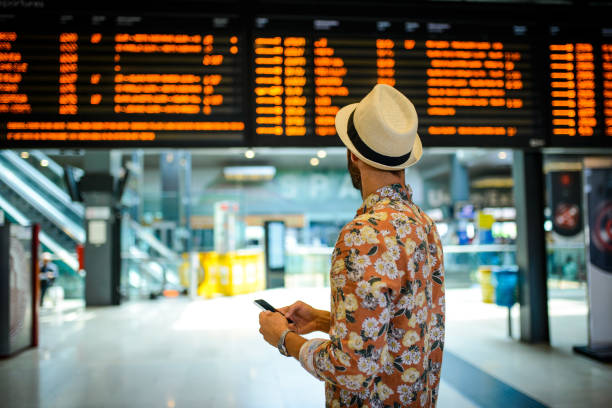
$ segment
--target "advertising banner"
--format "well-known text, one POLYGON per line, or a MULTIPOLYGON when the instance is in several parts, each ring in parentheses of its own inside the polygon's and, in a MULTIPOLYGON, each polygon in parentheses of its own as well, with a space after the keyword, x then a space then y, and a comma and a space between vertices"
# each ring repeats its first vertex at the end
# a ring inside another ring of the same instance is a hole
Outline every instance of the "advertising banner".
POLYGON ((0 351, 0 355, 5 356, 11 355, 32 345, 32 335, 33 313, 32 309, 33 297, 31 250, 31 241, 32 235, 31 228, 12 224, 8 224, 0 227, 0 351))
POLYGON ((553 224, 553 231, 557 234, 563 237, 573 237, 579 234, 583 228, 582 198, 582 184, 580 171, 552 171, 547 175, 550 179, 550 195, 549 199, 551 210, 551 216, 553 224))
POLYGON ((589 345, 584 348, 576 348, 576 350, 603 361, 612 361, 612 215, 612 159, 585 159, 585 179, 586 207, 588 227, 587 242, 587 272, 589 307, 589 345))
POLYGON ((214 210, 214 245, 215 251, 219 254, 224 254, 235 251, 237 247, 237 220, 239 207, 238 203, 229 201, 225 201, 215 203, 214 210))

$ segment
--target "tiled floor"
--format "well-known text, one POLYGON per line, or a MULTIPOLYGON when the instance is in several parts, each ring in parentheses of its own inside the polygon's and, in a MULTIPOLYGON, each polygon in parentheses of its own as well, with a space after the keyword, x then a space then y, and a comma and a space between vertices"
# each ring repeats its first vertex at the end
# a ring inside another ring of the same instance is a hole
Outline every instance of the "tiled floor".
MULTIPOLYGON (((11 359, 0 361, 0 406, 5 407, 245 407, 320 407, 324 406, 323 385, 304 371, 295 360, 281 357, 276 350, 263 341, 257 330, 257 309, 251 301, 261 296, 278 307, 300 299, 322 308, 329 306, 328 290, 323 289, 275 290, 232 298, 218 298, 210 301, 177 299, 129 303, 117 308, 91 308, 84 311, 45 314, 41 319, 41 345, 39 349, 27 351, 11 359)), ((585 310, 581 303, 569 300, 551 300, 552 328, 559 327, 566 337, 558 341, 557 347, 528 346, 506 337, 505 310, 492 305, 481 305, 477 290, 448 290, 447 319, 447 349, 460 361, 464 361, 543 404, 562 407, 578 406, 607 407, 612 399, 612 367, 594 362, 571 353, 571 345, 586 341, 585 310)), ((463 389, 458 389, 454 380, 443 375, 438 407, 509 406, 500 401, 483 401, 463 389)))
MULTIPOLYGON (((534 345, 526 345, 507 337, 506 309, 480 303, 477 289, 447 291, 447 349, 458 356, 520 391, 548 405, 558 407, 612 407, 612 365, 595 362, 572 352, 572 345, 583 345, 587 343, 587 309, 583 301, 568 299, 554 298, 549 301, 550 329, 552 346, 534 345)), ((518 338, 518 305, 513 308, 514 334, 518 338)))

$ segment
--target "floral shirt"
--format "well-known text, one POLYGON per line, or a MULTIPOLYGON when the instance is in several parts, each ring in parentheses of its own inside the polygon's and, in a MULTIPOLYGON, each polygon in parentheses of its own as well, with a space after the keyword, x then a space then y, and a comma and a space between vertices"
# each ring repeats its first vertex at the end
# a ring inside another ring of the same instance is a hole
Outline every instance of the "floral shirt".
POLYGON ((441 242, 434 223, 422 210, 411 201, 411 190, 398 183, 381 188, 366 198, 355 218, 343 228, 333 251, 330 276, 331 288, 331 311, 330 340, 312 339, 305 343, 300 350, 300 361, 304 368, 317 378, 325 381, 326 407, 432 407, 436 405, 444 341, 444 272, 441 242))

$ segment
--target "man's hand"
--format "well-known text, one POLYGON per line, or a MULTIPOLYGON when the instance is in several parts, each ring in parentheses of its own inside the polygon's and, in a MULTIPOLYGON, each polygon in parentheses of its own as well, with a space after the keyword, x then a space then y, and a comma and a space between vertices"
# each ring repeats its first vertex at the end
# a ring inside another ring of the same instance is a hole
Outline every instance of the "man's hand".
POLYGON ((275 347, 276 347, 281 336, 284 331, 289 328, 289 325, 286 318, 279 313, 275 313, 268 311, 262 311, 259 315, 260 330, 259 331, 263 336, 265 341, 275 347))
POLYGON ((288 325, 290 329, 294 330, 299 334, 305 334, 317 331, 329 332, 330 320, 329 312, 316 309, 309 305, 301 301, 294 302, 294 304, 278 309, 286 318, 290 319, 295 323, 288 325))

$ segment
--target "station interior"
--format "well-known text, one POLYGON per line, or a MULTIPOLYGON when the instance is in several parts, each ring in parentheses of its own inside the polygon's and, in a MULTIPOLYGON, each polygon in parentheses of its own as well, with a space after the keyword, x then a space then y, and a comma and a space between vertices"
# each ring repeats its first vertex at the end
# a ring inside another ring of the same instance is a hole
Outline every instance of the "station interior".
POLYGON ((324 384, 261 338, 257 298, 280 308, 301 300, 319 309, 330 310, 330 269, 339 234, 364 201, 347 171, 347 150, 336 134, 334 118, 340 107, 360 101, 376 83, 394 86, 413 102, 419 117, 418 133, 424 146, 421 160, 404 171, 414 201, 435 223, 444 252, 445 342, 437 407, 612 407, 612 1, 342 1, 246 1, 108 2, 95 11, 80 2, 0 1, 0 407, 326 407, 324 384), (51 276, 40 271, 53 264, 51 276))

